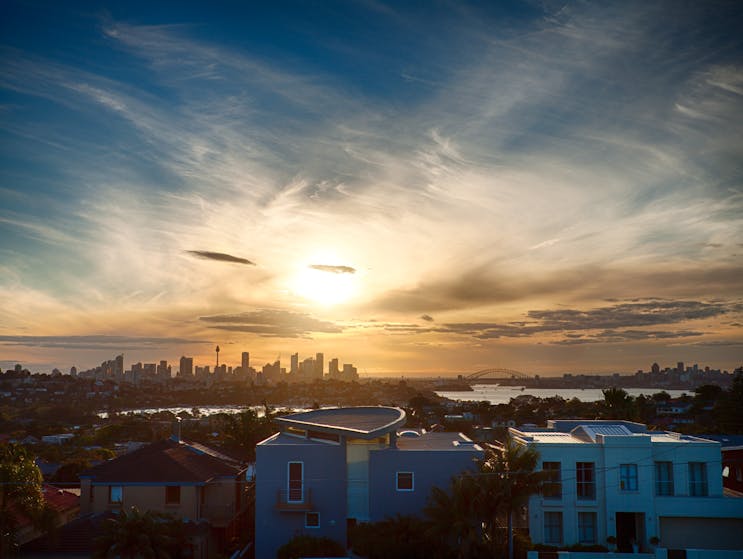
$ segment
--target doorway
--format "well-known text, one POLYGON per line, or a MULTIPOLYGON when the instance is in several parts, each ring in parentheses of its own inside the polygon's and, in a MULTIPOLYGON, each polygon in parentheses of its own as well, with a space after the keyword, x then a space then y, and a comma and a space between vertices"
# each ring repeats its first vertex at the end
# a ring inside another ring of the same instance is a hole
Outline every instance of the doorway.
POLYGON ((636 544, 639 551, 644 542, 644 513, 626 512, 616 512, 617 552, 631 553, 636 549, 632 546, 636 544))

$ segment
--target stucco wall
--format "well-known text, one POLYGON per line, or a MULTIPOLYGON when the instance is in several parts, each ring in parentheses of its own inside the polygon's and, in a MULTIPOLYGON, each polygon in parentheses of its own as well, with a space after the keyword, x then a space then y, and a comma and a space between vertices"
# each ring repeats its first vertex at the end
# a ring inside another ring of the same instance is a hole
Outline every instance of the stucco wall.
POLYGON ((371 521, 377 521, 397 515, 420 515, 428 500, 434 485, 446 490, 449 488, 451 478, 467 469, 473 470, 475 466, 474 459, 480 456, 480 452, 474 449, 470 451, 416 450, 404 450, 389 448, 372 451, 370 455, 370 511, 371 521), (414 472, 414 491, 397 491, 396 476, 398 471, 414 472))
POLYGON ((83 497, 85 501, 85 507, 84 512, 102 513, 108 510, 127 510, 133 506, 142 511, 152 511, 170 514, 179 518, 198 519, 199 487, 193 486, 181 486, 180 504, 165 504, 165 486, 159 485, 144 486, 124 485, 122 489, 122 503, 109 503, 109 485, 92 485, 91 487, 93 494, 93 501, 89 501, 89 492, 84 496, 81 491, 81 506, 83 497))
POLYGON ((263 559, 275 557, 277 549, 296 535, 303 534, 331 538, 346 546, 346 485, 345 446, 329 444, 296 438, 291 444, 259 444, 256 449, 256 557, 263 559), (305 528, 305 511, 280 511, 276 508, 278 493, 286 491, 288 480, 288 462, 302 462, 304 466, 304 476, 305 492, 311 491, 312 511, 320 514, 320 528, 305 528))

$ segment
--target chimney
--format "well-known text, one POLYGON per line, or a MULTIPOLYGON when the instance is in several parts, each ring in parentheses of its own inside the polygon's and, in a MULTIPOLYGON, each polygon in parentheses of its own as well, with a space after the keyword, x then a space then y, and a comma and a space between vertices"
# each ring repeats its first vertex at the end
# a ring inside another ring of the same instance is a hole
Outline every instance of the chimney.
POLYGON ((180 443, 181 441, 181 418, 176 418, 173 422, 172 433, 170 438, 175 442, 180 443))

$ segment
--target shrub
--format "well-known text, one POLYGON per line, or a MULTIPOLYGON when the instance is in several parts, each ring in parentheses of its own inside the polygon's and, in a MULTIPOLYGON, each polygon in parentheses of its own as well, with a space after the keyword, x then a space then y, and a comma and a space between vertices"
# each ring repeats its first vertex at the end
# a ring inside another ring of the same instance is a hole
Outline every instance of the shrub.
POLYGON ((303 535, 295 537, 284 545, 279 548, 277 552, 277 559, 297 559, 307 557, 346 557, 346 551, 343 546, 334 540, 326 537, 318 537, 303 535))

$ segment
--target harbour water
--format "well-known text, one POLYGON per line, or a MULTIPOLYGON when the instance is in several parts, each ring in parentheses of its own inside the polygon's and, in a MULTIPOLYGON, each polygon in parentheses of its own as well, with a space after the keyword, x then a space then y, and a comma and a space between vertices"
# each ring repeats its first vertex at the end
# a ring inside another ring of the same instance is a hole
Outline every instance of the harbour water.
MULTIPOLYGON (((559 396, 567 400, 577 398, 584 402, 591 402, 604 400, 602 389, 597 388, 575 389, 548 389, 528 388, 517 386, 504 386, 489 384, 476 384, 472 386, 472 391, 435 391, 438 395, 452 400, 471 401, 487 401, 493 404, 504 404, 521 395, 528 395, 543 398, 559 396)), ((624 390, 633 397, 642 394, 649 396, 665 389, 659 388, 628 388, 624 390)), ((673 398, 680 397, 683 393, 694 394, 690 391, 674 390, 664 390, 673 398)))

